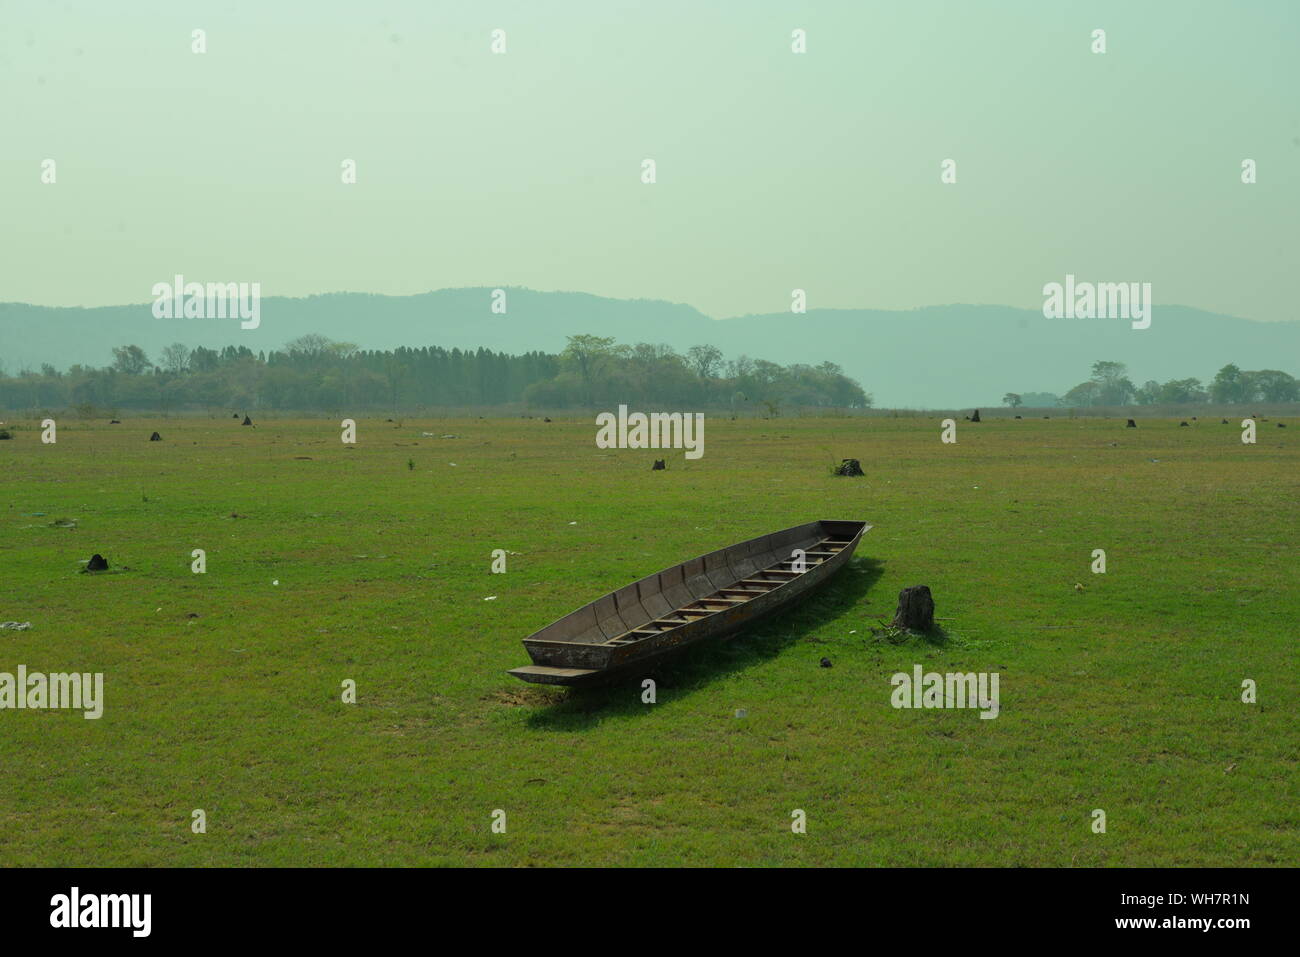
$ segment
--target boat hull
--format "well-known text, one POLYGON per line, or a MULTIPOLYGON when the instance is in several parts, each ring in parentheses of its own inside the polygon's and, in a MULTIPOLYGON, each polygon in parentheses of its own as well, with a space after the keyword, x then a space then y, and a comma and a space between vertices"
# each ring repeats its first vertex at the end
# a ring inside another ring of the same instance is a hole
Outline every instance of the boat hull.
POLYGON ((865 522, 820 521, 764 536, 684 562, 604 597, 523 640, 534 665, 509 671, 521 680, 545 684, 588 686, 644 674, 701 642, 726 639, 768 616, 794 604, 831 578, 848 563, 868 526, 865 522), (806 550, 802 572, 796 560, 780 556, 806 550))

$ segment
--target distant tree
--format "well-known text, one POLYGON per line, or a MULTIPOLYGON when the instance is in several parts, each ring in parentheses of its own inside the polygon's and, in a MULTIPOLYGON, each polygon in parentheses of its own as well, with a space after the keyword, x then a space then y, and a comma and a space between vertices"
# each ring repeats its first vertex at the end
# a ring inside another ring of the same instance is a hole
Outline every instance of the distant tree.
POLYGON ((1091 378, 1098 387, 1094 404, 1099 405, 1123 405, 1131 402, 1136 390, 1127 376, 1127 368, 1124 363, 1112 361, 1098 361, 1093 364, 1091 378))
POLYGON ((715 377, 723 359, 723 353, 717 347, 710 345, 697 345, 691 347, 687 353, 687 358, 691 367, 701 379, 707 379, 715 377))
POLYGON ((1004 395, 1002 400, 1004 405, 1014 408, 1020 407, 1023 401, 1021 395, 1009 392, 1004 395))
POLYGON ((114 358, 113 368, 124 374, 131 375, 139 375, 151 368, 151 362, 143 350, 138 345, 126 345, 119 347, 114 347, 112 351, 114 358))
POLYGON ((1067 392, 1062 398, 1065 405, 1079 407, 1098 405, 1098 397, 1100 393, 1100 387, 1098 383, 1092 380, 1080 384, 1067 392))
POLYGON ((1160 402, 1161 391, 1161 387, 1159 383, 1153 380, 1148 380, 1143 386, 1136 390, 1135 397, 1135 401, 1141 405, 1151 405, 1160 402))
POLYGON ((612 357, 616 355, 615 341, 614 337, 600 337, 588 334, 581 334, 567 337, 567 344, 561 358, 573 367, 583 384, 587 403, 591 404, 593 400, 593 386, 597 378, 612 357))
POLYGON ((1249 384, 1241 369, 1234 364, 1230 363, 1220 369, 1210 384, 1210 395, 1213 401, 1220 403, 1240 403, 1250 401, 1249 384))
POLYGON ((215 350, 197 346, 191 353, 189 359, 189 368, 190 372, 206 373, 215 371, 219 364, 219 353, 215 350))
POLYGON ((167 371, 174 374, 180 374, 187 370, 190 357, 190 349, 181 343, 177 342, 165 347, 162 352, 162 367, 167 371))
POLYGON ((769 386, 779 381, 783 372, 782 367, 778 364, 765 360, 759 359, 754 361, 751 377, 758 385, 769 386))
POLYGON ((1060 406, 1060 397, 1053 393, 1037 392, 1026 392, 1021 395, 1023 405, 1032 408, 1048 408, 1060 406))
POLYGON ((1246 372, 1243 376, 1247 383, 1247 400, 1256 399, 1271 402, 1292 402, 1300 400, 1300 382, 1285 372, 1274 370, 1263 370, 1252 372, 1246 372))
POLYGON ((285 344, 284 351, 291 354, 295 353, 310 357, 318 357, 324 355, 332 344, 330 339, 322 335, 314 333, 310 333, 299 337, 285 344))
POLYGON ((748 378, 753 374, 754 365, 753 360, 746 355, 741 354, 737 359, 729 361, 727 365, 728 377, 740 381, 748 378))
POLYGON ((1199 379, 1193 378, 1178 380, 1171 380, 1161 385, 1160 390, 1160 402, 1170 404, 1185 404, 1205 402, 1209 397, 1199 379))

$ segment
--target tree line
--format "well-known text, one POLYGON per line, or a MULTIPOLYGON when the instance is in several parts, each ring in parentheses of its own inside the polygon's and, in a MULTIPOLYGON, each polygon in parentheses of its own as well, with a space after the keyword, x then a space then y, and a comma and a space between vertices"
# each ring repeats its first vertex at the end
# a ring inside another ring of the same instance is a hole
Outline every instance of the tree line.
POLYGON ((1207 385, 1197 378, 1171 379, 1163 384, 1151 379, 1141 386, 1135 386, 1124 363, 1099 360, 1093 364, 1090 378, 1060 396, 1049 393, 1007 393, 1003 399, 1003 405, 1039 407, 1061 406, 1070 407, 1213 403, 1222 404, 1240 404, 1254 402, 1286 403, 1300 401, 1300 381, 1285 372, 1274 370, 1246 371, 1231 363, 1224 365, 1207 385))
POLYGON ((751 408, 775 416, 785 407, 869 408, 872 399, 834 363, 781 365, 743 355, 729 362, 714 346, 695 346, 682 355, 665 345, 622 345, 610 338, 575 334, 559 355, 537 351, 514 355, 485 349, 401 348, 385 351, 369 350, 314 334, 301 337, 268 354, 230 345, 220 350, 174 344, 163 349, 155 363, 138 344, 114 347, 112 364, 99 368, 75 365, 62 372, 49 365, 0 377, 0 407, 15 409, 78 409, 85 413, 118 408, 163 411, 253 409, 324 412, 519 405, 548 409, 611 407, 621 403, 682 409, 751 408))

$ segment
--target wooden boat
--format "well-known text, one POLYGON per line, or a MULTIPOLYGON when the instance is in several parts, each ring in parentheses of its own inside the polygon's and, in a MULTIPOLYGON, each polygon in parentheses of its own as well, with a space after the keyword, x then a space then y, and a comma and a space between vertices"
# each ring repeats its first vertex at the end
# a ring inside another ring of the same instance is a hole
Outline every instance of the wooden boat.
POLYGON ((869 525, 862 521, 815 521, 742 542, 677 565, 612 592, 549 625, 522 641, 534 664, 508 671, 526 682, 565 685, 592 685, 648 671, 668 657, 701 641, 723 638, 808 594, 847 563, 869 525))

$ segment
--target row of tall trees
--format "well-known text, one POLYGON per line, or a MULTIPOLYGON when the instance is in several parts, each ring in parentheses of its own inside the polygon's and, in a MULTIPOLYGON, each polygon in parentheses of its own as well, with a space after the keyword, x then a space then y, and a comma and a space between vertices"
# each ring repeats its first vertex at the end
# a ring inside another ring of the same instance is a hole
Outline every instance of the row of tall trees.
POLYGON ((532 406, 558 408, 576 407, 603 408, 632 401, 682 409, 712 407, 757 408, 769 415, 779 414, 781 407, 817 407, 868 408, 873 399, 837 365, 828 361, 815 366, 796 364, 786 366, 745 356, 727 362, 720 350, 712 346, 694 346, 683 355, 666 346, 642 343, 633 346, 619 345, 613 338, 582 335, 572 336, 560 358, 560 373, 551 379, 535 383, 525 390, 524 400, 532 406))
POLYGON ((1256 402, 1300 402, 1300 380, 1278 370, 1244 371, 1234 364, 1225 365, 1207 386, 1196 378, 1174 379, 1161 383, 1151 379, 1139 387, 1134 385, 1123 362, 1098 361, 1093 364, 1090 378, 1059 397, 1047 393, 1005 394, 1003 403, 1014 407, 1022 405, 1036 406, 1057 405, 1073 407, 1208 403, 1233 404, 1256 402))
POLYGON ((163 349, 156 364, 137 344, 113 349, 113 362, 102 369, 76 365, 63 372, 48 365, 0 378, 0 408, 155 409, 165 411, 263 408, 288 411, 393 410, 438 407, 482 407, 525 403, 538 408, 590 408, 639 403, 685 409, 743 406, 775 414, 784 406, 869 407, 871 398, 835 364, 784 366, 743 356, 730 362, 713 346, 695 346, 683 355, 664 345, 621 345, 609 338, 586 335, 571 336, 562 354, 531 352, 515 356, 484 349, 400 348, 389 351, 360 350, 357 345, 308 334, 267 355, 231 345, 221 350, 187 347, 179 342, 163 349))

